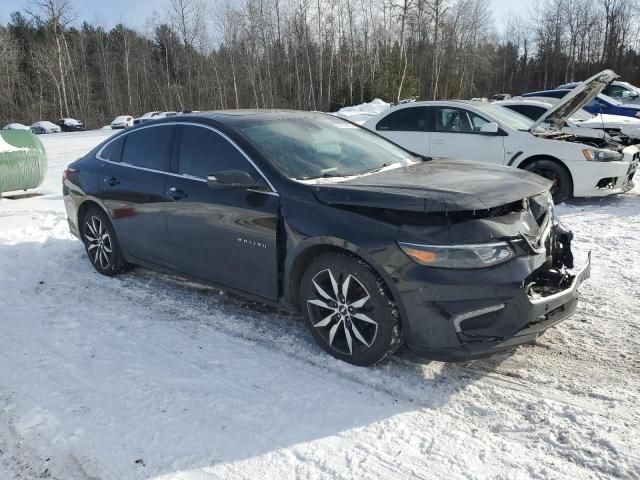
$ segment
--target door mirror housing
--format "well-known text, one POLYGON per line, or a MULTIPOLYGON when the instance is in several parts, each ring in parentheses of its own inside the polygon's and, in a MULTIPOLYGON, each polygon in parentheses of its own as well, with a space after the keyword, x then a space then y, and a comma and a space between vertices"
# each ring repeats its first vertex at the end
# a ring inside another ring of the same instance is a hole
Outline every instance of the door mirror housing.
POLYGON ((245 171, 237 170, 226 170, 210 174, 207 178, 207 184, 209 188, 216 189, 262 189, 266 188, 265 182, 261 179, 257 179, 245 171))
POLYGON ((480 128, 480 133, 490 135, 496 135, 498 134, 500 129, 498 124, 494 122, 490 122, 483 124, 480 128))

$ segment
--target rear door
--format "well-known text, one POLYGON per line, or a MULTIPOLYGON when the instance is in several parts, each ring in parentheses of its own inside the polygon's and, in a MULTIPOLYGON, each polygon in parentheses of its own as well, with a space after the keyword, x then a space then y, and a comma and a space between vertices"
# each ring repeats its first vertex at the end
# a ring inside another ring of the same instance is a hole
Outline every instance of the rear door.
POLYGON ((429 107, 433 114, 433 130, 429 133, 430 139, 430 156, 437 158, 465 159, 485 162, 503 164, 505 155, 504 146, 504 136, 500 135, 480 133, 480 129, 483 124, 491 122, 488 119, 470 110, 458 107, 446 106, 434 106, 429 107))
POLYGON ((422 106, 411 106, 397 109, 393 111, 379 121, 374 128, 376 132, 410 151, 420 155, 429 156, 430 152, 429 139, 427 133, 429 128, 426 107, 422 106))
POLYGON ((261 175, 244 154, 223 134, 209 127, 192 124, 186 124, 180 127, 176 159, 176 175, 171 176, 166 188, 169 195, 174 195, 174 201, 167 205, 167 221, 172 263, 176 269, 197 277, 270 299, 278 299, 277 236, 279 214, 279 196, 271 190, 223 189, 212 189, 207 186, 207 176, 216 172, 233 169, 245 171, 259 179, 261 175))
POLYGON ((158 125, 149 127, 144 127, 119 137, 99 152, 99 158, 105 162, 106 166, 101 188, 103 202, 108 209, 121 246, 128 256, 163 265, 168 255, 168 239, 165 215, 165 203, 169 200, 165 193, 170 161, 171 143, 177 127, 170 125, 158 125))

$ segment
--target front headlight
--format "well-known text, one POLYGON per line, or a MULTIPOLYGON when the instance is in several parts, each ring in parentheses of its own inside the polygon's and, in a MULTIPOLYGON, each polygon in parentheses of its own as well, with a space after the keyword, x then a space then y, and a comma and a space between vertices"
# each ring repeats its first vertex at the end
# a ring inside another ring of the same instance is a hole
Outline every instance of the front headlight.
POLYGON ((612 150, 604 149, 583 149, 582 152, 586 160, 591 161, 604 162, 615 161, 619 161, 623 159, 623 154, 612 150))
POLYGON ((514 256, 514 251, 507 242, 501 242, 481 244, 437 245, 427 245, 398 242, 399 247, 412 259, 419 264, 432 267, 443 268, 470 269, 491 267, 506 262, 514 256))

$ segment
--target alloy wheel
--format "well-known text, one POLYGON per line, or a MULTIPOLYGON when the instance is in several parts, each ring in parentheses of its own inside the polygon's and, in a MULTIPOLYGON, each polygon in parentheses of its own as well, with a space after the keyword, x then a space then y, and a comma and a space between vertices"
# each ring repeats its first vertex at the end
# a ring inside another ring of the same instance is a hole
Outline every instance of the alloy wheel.
POLYGON ((112 257, 113 253, 112 240, 101 219, 96 216, 90 216, 85 222, 84 234, 87 244, 87 252, 92 262, 103 271, 112 265, 112 257))
POLYGON ((370 348, 375 340, 378 330, 378 323, 375 319, 373 302, 369 293, 362 283, 350 273, 336 274, 329 269, 323 269, 313 277, 314 295, 307 300, 307 306, 312 324, 326 343, 334 350, 346 355, 356 355, 370 348))

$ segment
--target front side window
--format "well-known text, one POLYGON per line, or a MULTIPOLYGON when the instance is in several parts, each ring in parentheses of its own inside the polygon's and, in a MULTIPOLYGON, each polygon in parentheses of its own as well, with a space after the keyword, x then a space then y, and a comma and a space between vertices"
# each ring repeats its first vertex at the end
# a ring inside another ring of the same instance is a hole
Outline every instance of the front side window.
POLYGON ((485 124, 490 122, 488 120, 468 110, 450 107, 439 107, 435 109, 435 130, 439 132, 462 133, 475 133, 480 132, 480 128, 485 124))
POLYGON ((629 95, 629 90, 623 87, 615 85, 609 85, 604 91, 605 94, 613 98, 621 98, 628 97, 629 95))
POLYGON ((426 107, 407 107, 392 112, 377 123, 376 129, 382 131, 427 131, 427 124, 426 107))
POLYGON ((138 167, 161 171, 169 171, 170 148, 174 131, 174 127, 169 125, 163 125, 140 129, 127 134, 122 155, 122 163, 138 167))
POLYGON ((381 137, 371 132, 339 118, 328 116, 324 117, 314 116, 251 122, 240 129, 273 165, 290 178, 301 180, 307 180, 325 177, 343 177, 363 174, 387 167, 419 162, 414 156, 381 137))
POLYGON ((255 177, 255 170, 239 150, 221 135, 207 128, 189 125, 184 125, 182 129, 179 151, 178 170, 180 174, 206 179, 210 174, 226 170, 238 170, 245 171, 255 177))

